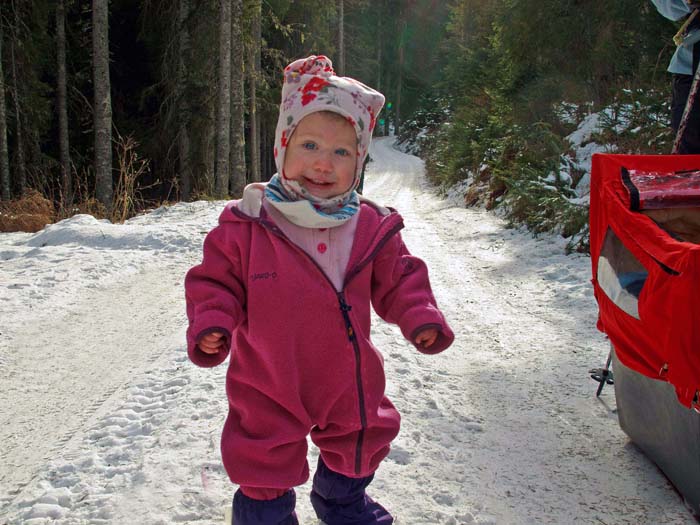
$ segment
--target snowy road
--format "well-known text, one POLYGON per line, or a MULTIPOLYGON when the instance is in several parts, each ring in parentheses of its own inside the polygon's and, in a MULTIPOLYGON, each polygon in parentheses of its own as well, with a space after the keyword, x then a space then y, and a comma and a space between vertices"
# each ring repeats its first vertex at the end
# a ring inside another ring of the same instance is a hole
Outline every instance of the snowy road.
MULTIPOLYGON (((612 387, 597 400, 587 370, 601 364, 607 354, 607 342, 595 328, 597 311, 589 281, 591 260, 582 256, 563 256, 564 240, 510 229, 491 213, 460 207, 433 195, 425 186, 421 161, 393 150, 389 138, 374 142, 365 188, 367 197, 399 209, 405 220, 404 238, 410 250, 427 260, 437 300, 458 336, 453 347, 437 357, 417 354, 402 338, 398 328, 376 321, 373 338, 385 354, 389 394, 403 415, 401 432, 371 487, 371 493, 401 517, 401 525, 520 524, 691 524, 695 522, 663 475, 629 442, 617 424, 612 387)), ((198 258, 203 234, 213 225, 223 204, 198 202, 159 210, 118 227, 79 216, 35 234, 1 234, 0 248, 0 524, 219 523, 233 492, 219 464, 218 439, 225 412, 224 367, 204 371, 187 363, 184 346, 183 275, 198 258)), ((313 524, 307 485, 298 489, 298 510, 302 524, 313 524)), ((309 459, 313 466, 317 453, 312 447, 309 459)))

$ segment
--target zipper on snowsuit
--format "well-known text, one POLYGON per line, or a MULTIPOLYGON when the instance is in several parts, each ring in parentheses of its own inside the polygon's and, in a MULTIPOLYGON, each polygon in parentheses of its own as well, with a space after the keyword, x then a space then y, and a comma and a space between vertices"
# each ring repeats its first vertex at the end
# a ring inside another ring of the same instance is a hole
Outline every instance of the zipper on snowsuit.
MULTIPOLYGON (((347 336, 353 347, 355 358, 355 370, 358 394, 360 422, 361 426, 358 436, 355 454, 355 473, 359 475, 361 471, 361 463, 364 435, 367 424, 364 390, 362 382, 362 370, 361 353, 356 334, 348 313, 353 307, 346 302, 344 291, 349 282, 358 274, 363 267, 371 261, 391 237, 403 228, 403 223, 397 224, 384 234, 371 253, 354 268, 345 278, 342 291, 338 292, 330 279, 316 261, 307 253, 291 241, 277 225, 266 220, 257 220, 259 224, 287 242, 295 249, 309 260, 318 270, 337 295, 341 312, 345 323, 347 336)), ((239 210, 232 209, 233 214, 245 217, 239 210)))
POLYGON ((355 357, 355 369, 359 403, 359 411, 361 427, 357 439, 355 455, 355 474, 361 473, 361 463, 364 434, 367 424, 365 404, 364 388, 362 382, 362 377, 361 354, 356 335, 348 312, 353 308, 346 303, 343 291, 337 293, 341 312, 345 322, 347 335, 349 340, 353 346, 355 357))

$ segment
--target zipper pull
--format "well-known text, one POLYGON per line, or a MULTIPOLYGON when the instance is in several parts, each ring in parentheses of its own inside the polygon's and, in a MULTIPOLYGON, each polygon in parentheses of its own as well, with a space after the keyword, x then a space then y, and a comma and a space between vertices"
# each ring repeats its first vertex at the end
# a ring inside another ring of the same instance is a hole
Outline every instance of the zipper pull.
POLYGON ((355 338, 354 330, 348 314, 348 312, 352 310, 352 307, 346 303, 343 294, 339 292, 338 297, 340 307, 346 326, 347 334, 350 341, 353 341, 355 338))
POLYGON ((345 301, 344 296, 342 292, 338 293, 338 298, 341 310, 341 311, 346 312, 348 312, 352 310, 352 306, 348 305, 345 301))

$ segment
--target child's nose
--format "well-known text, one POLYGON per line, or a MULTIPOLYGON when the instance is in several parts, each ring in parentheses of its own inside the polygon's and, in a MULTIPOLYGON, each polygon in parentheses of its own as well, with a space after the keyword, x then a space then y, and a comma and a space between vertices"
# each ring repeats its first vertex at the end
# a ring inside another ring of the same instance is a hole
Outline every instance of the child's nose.
POLYGON ((330 173, 333 169, 332 159, 330 153, 320 153, 316 158, 314 163, 314 167, 317 171, 325 173, 330 173))

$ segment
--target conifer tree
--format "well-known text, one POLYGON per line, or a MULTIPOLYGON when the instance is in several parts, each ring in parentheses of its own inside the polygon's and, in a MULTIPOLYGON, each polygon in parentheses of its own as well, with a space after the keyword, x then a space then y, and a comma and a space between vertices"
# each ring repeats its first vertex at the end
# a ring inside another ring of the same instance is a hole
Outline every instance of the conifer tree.
POLYGON ((230 169, 231 173, 229 190, 231 195, 240 197, 246 181, 245 144, 245 126, 244 67, 243 9, 243 0, 232 0, 231 33, 231 127, 230 138, 231 142, 230 161, 230 169))
POLYGON ((251 181, 261 181, 260 136, 260 115, 258 109, 257 91, 259 77, 261 73, 261 27, 262 5, 261 0, 248 0, 250 17, 250 39, 247 57, 247 70, 249 90, 249 135, 250 167, 251 181))
POLYGON ((108 0, 93 0, 92 5, 93 11, 92 15, 93 61, 94 107, 94 117, 96 197, 110 213, 112 206, 113 192, 112 169, 112 118, 111 91, 109 64, 109 45, 108 0))
POLYGON ((186 89, 188 76, 187 59, 189 55, 189 39, 188 20, 190 13, 190 7, 189 0, 179 0, 177 19, 177 45, 178 49, 177 60, 177 76, 174 90, 177 110, 178 173, 178 179, 181 199, 186 201, 190 200, 192 187, 192 176, 190 142, 190 107, 186 89))
POLYGON ((69 206, 73 199, 73 191, 71 167, 67 103, 66 46, 65 23, 65 0, 57 0, 56 13, 56 38, 57 60, 57 106, 59 125, 59 140, 61 175, 63 203, 64 207, 69 206))
POLYGON ((0 4, 0 198, 8 201, 11 197, 11 180, 9 164, 7 128, 7 119, 5 95, 5 86, 3 62, 3 56, 2 52, 3 48, 4 33, 3 26, 3 8, 0 4))
POLYGON ((345 52, 346 54, 345 45, 345 4, 344 0, 338 0, 338 48, 337 52, 338 58, 338 62, 337 71, 340 76, 345 76, 345 52))
POLYGON ((231 0, 220 0, 219 43, 219 60, 218 83, 216 153, 215 190, 215 195, 219 198, 223 198, 227 195, 229 186, 229 174, 231 100, 231 0))
POLYGON ((10 46, 10 57, 12 86, 11 90, 14 103, 15 131, 15 158, 17 186, 19 190, 19 195, 24 195, 27 188, 27 175, 25 151, 25 136, 23 118, 22 93, 23 95, 22 85, 19 79, 18 66, 17 62, 21 58, 16 48, 21 41, 20 33, 23 26, 19 15, 20 7, 13 1, 12 8, 14 15, 13 19, 14 23, 12 29, 12 38, 10 46))

